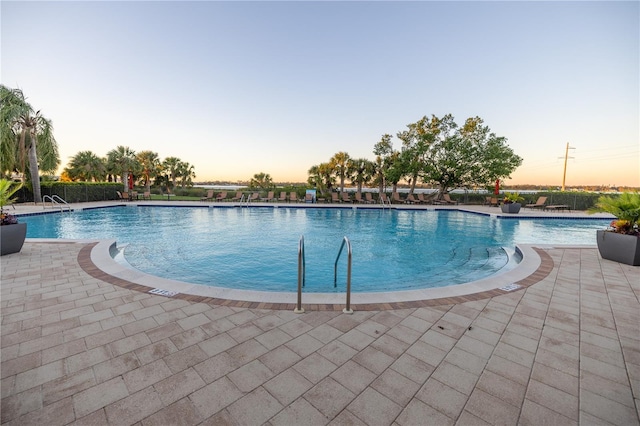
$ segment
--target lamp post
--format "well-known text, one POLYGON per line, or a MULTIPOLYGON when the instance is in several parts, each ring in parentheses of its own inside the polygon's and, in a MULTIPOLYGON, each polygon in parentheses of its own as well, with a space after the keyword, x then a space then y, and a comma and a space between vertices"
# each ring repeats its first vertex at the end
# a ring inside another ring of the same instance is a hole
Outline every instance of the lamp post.
POLYGON ((564 170, 563 174, 562 187, 561 189, 564 193, 565 189, 566 173, 567 166, 567 162, 568 158, 574 158, 568 156, 569 149, 577 149, 573 147, 570 147, 568 142, 567 141, 566 147, 564 161, 564 170))

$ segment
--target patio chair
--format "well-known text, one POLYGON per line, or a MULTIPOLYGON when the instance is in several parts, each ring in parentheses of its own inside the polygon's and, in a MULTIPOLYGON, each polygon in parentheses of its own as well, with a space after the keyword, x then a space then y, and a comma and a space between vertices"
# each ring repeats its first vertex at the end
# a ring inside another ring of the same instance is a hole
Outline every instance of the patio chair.
POLYGON ((419 202, 425 204, 432 203, 437 194, 437 192, 435 192, 430 194, 429 193, 426 197, 423 193, 418 193, 417 196, 419 202))
POLYGON ((261 198, 261 199, 259 200, 269 202, 267 201, 275 200, 274 192, 273 191, 269 191, 266 197, 261 198))
POLYGON ((347 192, 342 192, 341 197, 341 201, 343 202, 350 203, 352 202, 351 198, 347 192))
POLYGON ((290 192, 289 199, 290 202, 296 202, 298 201, 297 194, 295 191, 291 191, 293 192, 290 192))
POLYGON ((449 205, 452 204, 456 205, 459 203, 456 201, 451 199, 449 194, 443 194, 442 199, 433 201, 434 204, 445 204, 449 205))
POLYGON ((242 191, 237 191, 235 197, 234 195, 231 199, 231 201, 241 201, 243 196, 243 195, 242 191))
POLYGON ((547 197, 543 196, 540 196, 536 202, 532 204, 526 204, 525 207, 528 208, 534 209, 536 208, 540 208, 544 209, 546 203, 547 197))
POLYGON ((204 201, 213 200, 214 196, 214 191, 215 190, 212 189, 208 190, 206 196, 201 197, 200 201, 204 201))
POLYGON ((419 203, 419 200, 414 197, 413 194, 409 193, 406 198, 405 201, 405 203, 412 204, 419 203))
POLYGON ((331 195, 331 200, 332 204, 334 202, 338 203, 342 202, 340 198, 339 197, 338 193, 334 192, 332 192, 331 195))
POLYGON ((385 193, 381 193, 379 196, 379 202, 382 204, 391 204, 391 203, 388 197, 385 193))
POLYGON ((281 202, 279 201, 285 202, 283 201, 287 201, 287 197, 286 192, 280 192, 280 196, 279 197, 276 201, 281 202))
POLYGON ((116 191, 118 196, 119 200, 128 201, 130 201, 129 194, 128 192, 121 193, 120 191, 116 191))
POLYGON ((151 200, 151 195, 150 191, 144 191, 142 197, 143 200, 151 200))
POLYGON ((401 204, 405 202, 401 197, 399 193, 397 192, 393 192, 392 195, 392 202, 401 204))
POLYGON ((370 192, 366 192, 365 195, 365 202, 368 203, 374 203, 374 200, 372 194, 370 192))
POLYGON ((354 202, 361 203, 365 203, 366 201, 362 198, 362 194, 358 192, 356 192, 354 198, 354 202))
POLYGON ((255 192, 248 196, 247 198, 247 202, 250 202, 255 201, 259 199, 259 193, 255 192))
POLYGON ((227 197, 227 192, 225 191, 223 191, 216 196, 216 201, 224 201, 227 197))

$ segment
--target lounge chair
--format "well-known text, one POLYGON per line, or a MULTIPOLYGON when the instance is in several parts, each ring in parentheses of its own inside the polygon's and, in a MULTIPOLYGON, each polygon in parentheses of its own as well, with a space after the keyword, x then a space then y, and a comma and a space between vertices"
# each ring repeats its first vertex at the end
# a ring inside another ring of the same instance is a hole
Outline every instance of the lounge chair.
POLYGON ((425 196, 423 193, 419 193, 417 194, 418 200, 421 203, 425 204, 432 203, 437 194, 437 192, 433 192, 435 193, 428 194, 425 198, 425 196))
POLYGON ((338 193, 334 192, 332 192, 331 195, 331 200, 332 204, 334 202, 338 203, 342 202, 338 195, 338 193))
POLYGON ((119 191, 116 191, 118 196, 119 200, 128 201, 130 201, 128 192, 125 192, 124 194, 119 191))
POLYGON ((214 191, 215 190, 212 189, 208 190, 206 196, 201 197, 200 201, 204 201, 213 200, 214 196, 214 191))
POLYGON ((374 203, 374 201, 371 193, 370 192, 366 192, 365 195, 365 202, 368 203, 374 203))
POLYGON ((434 204, 446 204, 448 205, 453 204, 457 205, 459 203, 456 201, 451 199, 449 194, 443 194, 442 199, 433 201, 434 204))
POLYGON ((275 199, 274 193, 273 191, 269 191, 266 197, 264 197, 259 200, 264 201, 266 201, 267 202, 275 199))
POLYGON ((393 192, 392 195, 393 199, 392 200, 393 203, 399 203, 401 204, 405 202, 400 196, 401 195, 397 192, 393 192))
POLYGON ((283 201, 281 202, 287 201, 287 197, 286 192, 281 192, 279 198, 277 200, 278 202, 283 201))
POLYGON ((247 202, 250 202, 255 201, 259 199, 259 193, 255 192, 248 196, 247 198, 247 202))
POLYGON ((382 204, 391 204, 391 203, 388 197, 385 193, 381 193, 379 196, 379 202, 382 204))
POLYGON ((412 195, 414 194, 409 193, 406 198, 405 203, 413 204, 421 202, 412 195))
POLYGON ((540 208, 545 209, 545 204, 547 199, 548 198, 544 196, 540 196, 536 202, 537 203, 530 204, 526 204, 525 207, 528 208, 534 209, 536 208, 540 208))
POLYGON ((309 193, 306 193, 305 196, 305 203, 314 203, 314 198, 313 194, 309 193))
POLYGON ((353 202, 352 201, 348 193, 346 192, 342 192, 341 197, 341 201, 349 203, 353 202))
POLYGON ((297 194, 295 191, 291 191, 293 192, 290 192, 289 199, 290 202, 296 202, 298 201, 297 194))
POLYGON ((216 201, 224 201, 227 197, 227 192, 225 191, 223 191, 216 196, 216 201))
POLYGON ((356 192, 354 196, 354 202, 361 203, 365 203, 366 201, 362 198, 362 194, 358 192, 356 192))
POLYGON ((234 195, 231 199, 231 201, 241 201, 243 196, 243 193, 241 191, 237 191, 235 197, 234 195))
POLYGON ((150 191, 145 191, 144 193, 143 191, 142 199, 145 200, 151 200, 151 195, 150 191))

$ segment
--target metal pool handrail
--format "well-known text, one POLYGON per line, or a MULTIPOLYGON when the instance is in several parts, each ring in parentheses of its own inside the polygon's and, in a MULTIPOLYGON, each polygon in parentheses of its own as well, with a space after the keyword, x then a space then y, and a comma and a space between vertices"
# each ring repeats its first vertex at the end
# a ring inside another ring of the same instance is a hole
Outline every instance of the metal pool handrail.
POLYGON ((351 277, 352 259, 352 250, 351 245, 349 239, 345 236, 340 247, 339 251, 334 264, 334 288, 337 287, 337 264, 346 243, 348 256, 347 277, 346 300, 346 308, 342 310, 345 313, 354 313, 350 308, 351 277))
POLYGON ((304 242, 304 237, 302 234, 299 241, 298 254, 298 279, 297 300, 297 304, 294 310, 295 313, 302 313, 305 311, 302 307, 302 289, 305 284, 305 271, 306 267, 305 265, 304 242))

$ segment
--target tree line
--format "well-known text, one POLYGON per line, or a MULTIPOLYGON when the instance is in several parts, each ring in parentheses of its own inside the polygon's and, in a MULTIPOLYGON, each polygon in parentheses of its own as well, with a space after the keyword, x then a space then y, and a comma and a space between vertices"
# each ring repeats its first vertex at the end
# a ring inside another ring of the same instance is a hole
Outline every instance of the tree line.
POLYGON ((522 158, 516 155, 507 144, 507 139, 493 134, 480 117, 468 118, 461 127, 456 124, 452 115, 449 114, 439 118, 434 115, 430 117, 425 116, 416 122, 407 125, 407 129, 396 133, 401 145, 397 150, 393 144, 392 135, 385 133, 372 149, 376 160, 369 160, 365 158, 351 158, 347 152, 338 152, 326 162, 311 167, 308 171, 308 183, 324 194, 338 187, 340 192, 344 191, 345 181, 350 181, 360 194, 364 185, 376 185, 381 194, 390 185, 394 194, 400 181, 408 182, 412 195, 418 182, 438 186, 438 198, 456 188, 493 188, 497 179, 507 179, 515 169, 522 164, 522 158))
MULTIPOLYGON (((40 173, 53 175, 61 163, 57 143, 53 135, 53 127, 52 122, 31 106, 27 101, 22 90, 0 85, 0 166, 2 176, 10 177, 14 174, 19 175, 24 183, 31 183, 35 203, 42 202, 40 183, 40 173), (39 177, 32 180, 32 176, 39 177)), ((120 178, 125 191, 129 181, 129 176, 134 177, 136 182, 144 184, 149 192, 152 179, 155 184, 170 188, 179 185, 183 187, 192 185, 195 177, 194 166, 175 157, 168 157, 161 161, 157 153, 150 151, 142 151, 138 153, 125 146, 119 146, 107 153, 106 157, 101 157, 90 151, 81 151, 71 158, 61 177, 62 181, 74 181, 113 182, 120 178)))

